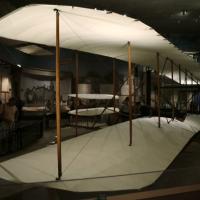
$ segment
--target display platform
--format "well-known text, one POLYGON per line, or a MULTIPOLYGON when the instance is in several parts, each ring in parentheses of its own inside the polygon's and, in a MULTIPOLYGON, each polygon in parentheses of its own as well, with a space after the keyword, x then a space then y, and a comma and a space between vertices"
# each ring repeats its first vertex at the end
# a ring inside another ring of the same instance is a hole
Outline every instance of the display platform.
POLYGON ((147 118, 140 118, 133 120, 133 145, 129 147, 129 127, 128 122, 125 122, 95 131, 85 135, 62 142, 62 154, 63 174, 61 181, 55 181, 57 173, 56 145, 50 146, 22 156, 0 163, 0 177, 6 180, 17 183, 35 183, 43 186, 79 192, 104 191, 110 191, 134 189, 139 189, 145 187, 154 183, 181 151, 189 141, 200 129, 200 116, 187 116, 185 123, 175 120, 167 124, 166 118, 161 118, 161 128, 157 128, 157 117, 147 118))

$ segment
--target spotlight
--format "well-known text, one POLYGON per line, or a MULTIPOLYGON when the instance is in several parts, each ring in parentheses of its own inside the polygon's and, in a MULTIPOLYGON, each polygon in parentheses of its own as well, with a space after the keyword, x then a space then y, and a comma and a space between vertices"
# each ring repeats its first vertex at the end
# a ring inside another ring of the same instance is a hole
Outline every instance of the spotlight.
POLYGON ((19 64, 17 64, 17 67, 21 68, 22 66, 19 64))

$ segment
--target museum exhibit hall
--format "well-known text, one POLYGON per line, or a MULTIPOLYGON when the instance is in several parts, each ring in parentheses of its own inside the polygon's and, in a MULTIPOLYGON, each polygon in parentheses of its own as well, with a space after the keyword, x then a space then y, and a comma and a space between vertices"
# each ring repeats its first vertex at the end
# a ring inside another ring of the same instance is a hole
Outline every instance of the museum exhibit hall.
POLYGON ((48 0, 43 1, 1 0, 0 5, 0 199, 5 200, 47 199, 56 200, 72 199, 95 200, 148 199, 155 200, 179 200, 200 199, 200 57, 200 2, 196 0, 171 0, 167 1, 161 0, 118 0, 84 1, 58 0, 54 1, 48 0))

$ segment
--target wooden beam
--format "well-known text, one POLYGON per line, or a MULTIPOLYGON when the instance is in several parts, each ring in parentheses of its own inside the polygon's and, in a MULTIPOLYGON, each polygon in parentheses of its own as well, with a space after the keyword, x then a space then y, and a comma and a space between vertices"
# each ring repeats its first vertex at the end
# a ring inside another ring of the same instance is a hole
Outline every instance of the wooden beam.
POLYGON ((76 138, 78 135, 78 100, 79 102, 78 95, 78 90, 79 76, 79 56, 77 51, 76 54, 76 59, 75 57, 76 61, 75 60, 76 64, 76 98, 75 100, 76 104, 75 102, 76 114, 76 123, 75 127, 76 133, 76 138))
POLYGON ((2 79, 2 74, 0 74, 0 93, 2 90, 2 81, 3 77, 2 79))
POLYGON ((116 101, 115 103, 116 97, 116 61, 114 57, 113 60, 113 99, 114 113, 116 110, 116 101))
POLYGON ((129 133, 130 137, 129 146, 132 146, 132 83, 133 85, 132 80, 132 70, 131 55, 132 51, 131 53, 131 45, 129 41, 128 43, 128 76, 129 92, 129 133))
MULTIPOLYGON (((188 94, 186 90, 186 113, 188 110, 188 94)), ((187 85, 187 70, 185 68, 185 85, 187 85)))
MULTIPOLYGON (((172 87, 172 119, 174 119, 175 115, 175 105, 174 94, 174 90, 172 87)), ((171 61, 171 75, 172 83, 174 80, 174 63, 172 59, 171 61)))
POLYGON ((58 167, 58 175, 57 179, 59 180, 61 178, 62 174, 62 165, 61 148, 61 120, 60 103, 60 48, 59 25, 59 12, 56 8, 54 11, 56 12, 56 127, 57 145, 57 149, 58 167))
POLYGON ((191 77, 191 83, 193 86, 193 75, 194 74, 190 73, 191 77))
POLYGON ((179 84, 181 84, 181 66, 180 65, 178 66, 179 72, 179 84))
POLYGON ((150 108, 151 106, 151 86, 152 88, 151 81, 151 76, 152 78, 151 74, 151 70, 148 68, 146 71, 146 103, 150 108))
POLYGON ((160 56, 158 52, 157 52, 156 56, 157 66, 156 75, 157 73, 157 106, 158 120, 158 125, 159 129, 161 127, 160 116, 160 59, 159 61, 160 57, 160 56))
POLYGON ((185 70, 185 83, 187 86, 187 70, 185 70))
MULTIPOLYGON (((132 81, 133 83, 133 101, 134 99, 133 104, 133 108, 137 107, 136 106, 136 87, 135 72, 135 68, 134 64, 130 65, 132 66, 132 73, 131 71, 133 79, 132 81)), ((136 110, 132 109, 132 113, 135 113, 135 111, 136 110)))

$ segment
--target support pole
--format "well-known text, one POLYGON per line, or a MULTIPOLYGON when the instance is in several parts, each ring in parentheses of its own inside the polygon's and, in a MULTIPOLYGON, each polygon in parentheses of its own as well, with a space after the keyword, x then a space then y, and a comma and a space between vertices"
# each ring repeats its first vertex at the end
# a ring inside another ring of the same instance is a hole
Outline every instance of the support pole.
POLYGON ((79 102, 78 95, 78 90, 79 76, 79 59, 78 52, 76 52, 76 59, 75 57, 76 61, 76 98, 75 102, 76 102, 75 106, 76 110, 76 123, 75 127, 76 133, 76 138, 78 135, 78 100, 79 102))
MULTIPOLYGON (((132 73, 133 81, 132 79, 133 85, 133 101, 134 99, 133 104, 133 108, 135 108, 136 108, 136 85, 135 72, 136 70, 134 69, 136 69, 134 65, 132 63, 132 73)), ((136 110, 134 109, 132 111, 133 114, 135 114, 136 110)))
POLYGON ((191 85, 193 85, 193 74, 191 72, 191 85))
POLYGON ((179 84, 181 84, 181 66, 179 64, 179 84))
POLYGON ((129 92, 129 129, 130 139, 129 146, 132 146, 132 72, 131 57, 131 45, 129 41, 128 44, 128 76, 129 92))
POLYGON ((185 83, 187 86, 187 70, 185 70, 185 83))
MULTIPOLYGON (((186 113, 188 110, 188 91, 186 87, 186 113)), ((187 86, 187 70, 185 70, 185 83, 187 86)))
MULTIPOLYGON (((174 93, 174 89, 172 86, 172 119, 174 119, 175 115, 175 106, 174 93)), ((171 75, 172 83, 174 80, 174 64, 172 59, 171 61, 171 75)))
POLYGON ((146 74, 146 106, 147 104, 150 108, 151 106, 151 84, 152 86, 151 81, 151 70, 148 68, 147 67, 146 74))
POLYGON ((161 127, 160 118, 160 74, 159 76, 160 72, 160 62, 159 58, 160 56, 158 52, 157 52, 156 56, 157 64, 157 71, 156 69, 157 77, 157 106, 158 120, 158 125, 159 129, 161 127))
POLYGON ((57 178, 59 181, 62 175, 62 165, 61 148, 61 119, 60 102, 60 48, 59 25, 59 12, 56 8, 54 11, 56 12, 56 126, 57 144, 57 149, 58 167, 58 176, 57 178))
MULTIPOLYGON (((3 100, 2 86, 2 82, 3 78, 1 73, 0 78, 0 89, 1 99, 3 100)), ((7 101, 4 102, 5 104, 6 102, 7 101)), ((1 102, 3 103, 3 101, 1 102)))
POLYGON ((116 63, 114 57, 113 60, 113 99, 114 113, 116 110, 116 104, 115 100, 116 96, 116 63))

